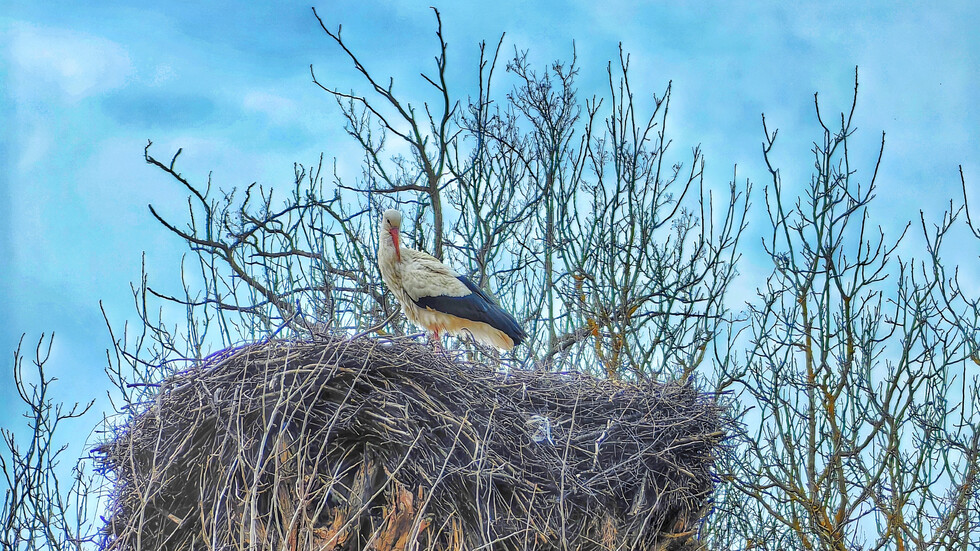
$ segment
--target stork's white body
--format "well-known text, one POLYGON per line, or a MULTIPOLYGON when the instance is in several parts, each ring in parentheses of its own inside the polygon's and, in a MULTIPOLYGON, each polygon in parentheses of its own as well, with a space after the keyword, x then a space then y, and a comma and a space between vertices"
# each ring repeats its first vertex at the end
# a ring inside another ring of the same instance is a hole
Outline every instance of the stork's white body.
POLYGON ((486 293, 431 255, 400 245, 398 234, 402 215, 394 210, 388 210, 382 216, 379 233, 378 263, 384 282, 397 298, 407 318, 412 322, 434 333, 437 338, 440 331, 457 335, 467 331, 479 341, 507 351, 527 337, 511 316, 499 308, 486 293))

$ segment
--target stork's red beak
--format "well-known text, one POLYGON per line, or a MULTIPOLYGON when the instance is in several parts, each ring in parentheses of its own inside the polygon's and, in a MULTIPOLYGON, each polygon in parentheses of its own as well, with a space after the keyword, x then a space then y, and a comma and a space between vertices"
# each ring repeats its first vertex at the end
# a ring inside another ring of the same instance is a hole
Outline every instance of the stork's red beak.
POLYGON ((399 263, 401 261, 400 256, 399 231, 397 228, 390 228, 389 233, 391 234, 395 250, 396 255, 396 259, 399 263))

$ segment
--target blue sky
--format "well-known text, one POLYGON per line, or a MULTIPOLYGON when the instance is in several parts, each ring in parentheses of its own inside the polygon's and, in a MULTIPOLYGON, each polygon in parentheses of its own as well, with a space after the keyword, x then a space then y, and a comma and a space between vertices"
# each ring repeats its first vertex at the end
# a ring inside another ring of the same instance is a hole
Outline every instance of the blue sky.
MULTIPOLYGON (((144 9, 124 3, 15 2, 0 11, 0 305, 0 426, 19 424, 9 372, 9 356, 23 332, 30 350, 41 333, 57 333, 50 373, 60 378, 55 397, 71 401, 104 395, 105 350, 110 344, 99 307, 100 299, 115 325, 135 316, 128 284, 139 279, 142 253, 153 285, 166 290, 179 289, 179 259, 184 247, 149 216, 148 203, 179 220, 186 196, 141 159, 148 138, 161 159, 183 147, 179 170, 199 183, 212 171, 215 184, 226 189, 255 182, 277 187, 291 183, 294 161, 310 165, 321 155, 346 159, 354 149, 343 131, 334 101, 310 83, 310 63, 324 80, 343 89, 362 87, 350 64, 319 29, 308 4, 242 5, 231 3, 163 2, 144 9)), ((806 184, 812 163, 809 151, 816 134, 812 94, 818 91, 827 114, 849 107, 854 67, 860 65, 861 83, 854 154, 860 168, 871 170, 882 130, 888 134, 876 205, 876 221, 894 230, 923 210, 934 219, 959 192, 958 165, 963 164, 970 188, 980 192, 980 39, 975 31, 980 15, 976 2, 900 3, 819 2, 808 7, 789 2, 453 2, 440 6, 448 43, 451 85, 465 97, 476 80, 477 42, 494 42, 507 31, 506 47, 526 49, 537 66, 570 55, 574 40, 579 59, 581 96, 604 93, 605 63, 617 57, 619 41, 632 55, 634 90, 659 93, 673 80, 670 122, 677 156, 700 143, 707 158, 707 184, 723 189, 735 166, 760 189, 766 182, 761 153, 761 112, 780 132, 778 155, 786 182, 806 184)), ((425 86, 417 73, 431 69, 436 46, 431 2, 317 2, 318 11, 329 25, 344 24, 344 35, 376 74, 392 76, 410 98, 424 99, 425 86)), ((752 219, 764 221, 760 193, 752 219)))

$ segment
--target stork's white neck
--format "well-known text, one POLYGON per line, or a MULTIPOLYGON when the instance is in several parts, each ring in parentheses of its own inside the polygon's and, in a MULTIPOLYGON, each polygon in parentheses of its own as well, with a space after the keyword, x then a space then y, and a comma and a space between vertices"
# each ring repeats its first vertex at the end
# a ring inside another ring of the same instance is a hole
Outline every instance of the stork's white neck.
POLYGON ((394 289, 399 284, 401 279, 398 260, 399 260, 392 235, 385 227, 383 222, 379 229, 379 242, 377 254, 378 264, 383 278, 388 287, 394 289))

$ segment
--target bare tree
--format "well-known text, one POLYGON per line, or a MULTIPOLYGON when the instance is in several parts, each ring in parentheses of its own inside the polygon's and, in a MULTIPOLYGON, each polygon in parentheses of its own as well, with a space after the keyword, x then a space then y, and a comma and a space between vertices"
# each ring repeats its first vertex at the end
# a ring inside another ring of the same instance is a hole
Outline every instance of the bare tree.
POLYGON ((431 207, 434 229, 433 253, 438 259, 443 257, 444 223, 442 196, 454 134, 450 126, 459 102, 452 101, 446 78, 446 58, 447 44, 443 38, 441 18, 438 9, 432 8, 436 17, 440 54, 436 57, 437 77, 421 76, 438 92, 438 100, 431 105, 428 101, 423 104, 424 117, 411 103, 401 101, 395 93, 393 79, 388 79, 387 86, 375 78, 343 40, 340 25, 335 32, 328 29, 314 8, 313 12, 323 31, 341 48, 370 86, 373 98, 352 93, 346 93, 322 84, 317 78, 311 64, 311 73, 315 84, 335 97, 347 122, 347 131, 361 146, 365 154, 365 182, 355 190, 385 194, 410 193, 423 195, 425 200, 419 207, 431 207), (387 135, 392 135, 410 148, 412 158, 397 157, 388 162, 383 157, 387 135), (408 125, 408 131, 400 131, 395 120, 408 125))
MULTIPOLYGON (((225 346, 272 336, 302 336, 329 330, 375 330, 402 333, 409 329, 399 315, 386 324, 396 305, 381 285, 374 262, 376 217, 383 203, 400 205, 406 212, 408 242, 446 259, 499 297, 529 330, 529 344, 514 357, 522 364, 654 378, 688 377, 701 362, 706 348, 726 322, 723 297, 735 273, 736 245, 746 222, 747 190, 730 183, 725 207, 716 211, 712 195, 702 181, 703 157, 695 146, 688 164, 668 160, 670 140, 666 130, 670 88, 661 96, 649 94, 650 111, 646 116, 630 85, 628 55, 608 67, 609 95, 580 103, 576 86, 577 64, 558 61, 539 72, 518 49, 504 65, 504 94, 497 93, 503 36, 492 53, 481 43, 477 87, 465 100, 452 94, 446 80, 447 47, 436 10, 438 46, 434 76, 421 75, 435 94, 419 108, 399 97, 392 79, 375 76, 337 30, 331 30, 317 14, 317 21, 367 85, 368 93, 343 92, 320 81, 311 66, 314 82, 336 99, 348 133, 362 149, 364 162, 359 178, 334 173, 329 185, 320 171, 297 166, 296 180, 288 195, 251 185, 242 193, 214 191, 210 181, 197 186, 177 171, 178 152, 166 163, 146 152, 146 161, 169 175, 189 193, 188 222, 181 224, 151 210, 163 225, 187 242, 201 276, 178 293, 162 293, 146 285, 142 293, 187 307, 187 351, 167 350, 171 358, 200 358, 207 354, 206 341, 225 346)), ((166 335, 155 322, 151 332, 166 335)))
MULTIPOLYGON (((978 472, 980 468, 979 386, 966 361, 975 353, 976 337, 963 323, 976 327, 976 310, 964 312, 942 298, 949 284, 942 273, 938 247, 956 215, 950 215, 929 233, 931 262, 919 263, 893 258, 899 239, 891 242, 871 223, 869 206, 874 196, 881 153, 869 178, 861 182, 847 155, 858 88, 855 78, 855 100, 837 125, 828 125, 815 102, 823 139, 814 144, 815 171, 804 197, 793 200, 776 167, 768 163, 772 179, 765 193, 772 232, 764 242, 774 269, 750 310, 745 357, 723 369, 721 387, 736 393, 733 403, 743 427, 728 463, 729 468, 710 527, 711 540, 720 548, 781 549, 971 549, 980 543, 978 472)), ((765 158, 769 163, 777 134, 766 128, 765 158)), ((958 289, 946 295, 962 297, 958 289)))
POLYGON ((83 549, 85 544, 93 542, 95 537, 94 512, 89 506, 94 500, 92 474, 87 470, 85 459, 75 460, 64 454, 69 445, 64 442, 63 423, 83 416, 93 406, 94 400, 84 405, 76 403, 70 407, 55 402, 50 393, 50 385, 55 379, 45 373, 45 366, 49 359, 54 335, 46 339, 41 336, 32 361, 37 380, 25 371, 22 337, 13 356, 13 381, 19 397, 26 409, 25 415, 27 432, 23 433, 14 428, 0 428, 4 449, 0 451, 0 467, 5 485, 0 514, 0 546, 6 551, 26 551, 38 549, 83 549), (60 464, 65 459, 71 462, 67 465, 60 464))

